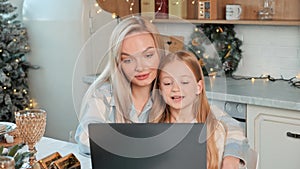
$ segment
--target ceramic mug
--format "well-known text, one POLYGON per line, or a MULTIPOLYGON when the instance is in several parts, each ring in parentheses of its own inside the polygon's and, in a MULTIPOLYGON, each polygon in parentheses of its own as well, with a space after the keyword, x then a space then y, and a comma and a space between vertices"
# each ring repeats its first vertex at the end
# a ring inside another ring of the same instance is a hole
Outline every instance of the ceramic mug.
POLYGON ((240 18, 240 14, 241 16, 242 10, 241 5, 237 4, 230 4, 226 5, 226 20, 239 20, 240 18))

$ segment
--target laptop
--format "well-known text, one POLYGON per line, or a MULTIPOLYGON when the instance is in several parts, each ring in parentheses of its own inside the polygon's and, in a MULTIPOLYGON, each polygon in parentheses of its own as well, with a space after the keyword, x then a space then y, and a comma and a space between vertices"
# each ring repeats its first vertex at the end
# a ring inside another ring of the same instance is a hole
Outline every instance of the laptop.
POLYGON ((90 146, 92 166, 93 169, 157 169, 165 169, 169 168, 176 169, 206 169, 206 126, 202 123, 135 123, 131 124, 117 123, 93 123, 88 125, 90 140, 90 146))

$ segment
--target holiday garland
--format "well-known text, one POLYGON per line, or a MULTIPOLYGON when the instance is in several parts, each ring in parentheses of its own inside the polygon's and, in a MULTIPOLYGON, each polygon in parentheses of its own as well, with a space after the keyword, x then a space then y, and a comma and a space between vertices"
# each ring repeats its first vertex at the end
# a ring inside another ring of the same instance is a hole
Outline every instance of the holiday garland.
POLYGON ((26 59, 25 54, 30 51, 30 47, 28 41, 27 30, 22 25, 20 21, 16 20, 17 16, 15 12, 17 8, 12 5, 8 0, 0 0, 0 64, 0 121, 14 121, 14 112, 30 107, 31 101, 29 94, 28 80, 27 75, 29 68, 38 68, 31 65, 26 59))
POLYGON ((240 46, 242 45, 242 41, 234 36, 237 34, 234 30, 234 25, 220 24, 202 24, 196 26, 193 33, 191 35, 191 40, 188 45, 188 49, 196 55, 202 65, 204 74, 208 75, 211 73, 215 73, 223 69, 227 76, 232 76, 232 74, 237 68, 240 60, 242 56, 240 46))

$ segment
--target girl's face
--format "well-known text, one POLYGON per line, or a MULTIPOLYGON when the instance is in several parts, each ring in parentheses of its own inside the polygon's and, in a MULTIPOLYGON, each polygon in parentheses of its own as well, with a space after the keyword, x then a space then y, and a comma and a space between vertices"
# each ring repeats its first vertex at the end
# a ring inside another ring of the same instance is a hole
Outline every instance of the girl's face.
POLYGON ((159 81, 159 82, 161 93, 165 101, 170 107, 171 109, 180 110, 189 107, 191 108, 196 98, 198 97, 197 94, 199 94, 199 88, 194 75, 187 65, 183 62, 178 60, 175 60, 165 65, 160 74, 159 81))
POLYGON ((155 43, 150 33, 144 33, 136 33, 128 35, 124 40, 122 45, 121 54, 121 67, 126 77, 131 83, 131 84, 136 86, 143 87, 151 85, 157 74, 157 69, 160 61, 158 53, 156 47, 155 43))

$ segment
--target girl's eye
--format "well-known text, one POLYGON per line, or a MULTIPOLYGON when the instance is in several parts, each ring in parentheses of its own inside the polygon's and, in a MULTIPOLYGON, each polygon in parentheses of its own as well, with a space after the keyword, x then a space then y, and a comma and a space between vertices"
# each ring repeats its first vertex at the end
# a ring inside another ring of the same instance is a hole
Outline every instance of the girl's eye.
POLYGON ((172 82, 170 81, 171 82, 167 81, 162 83, 164 84, 163 85, 167 86, 172 85, 172 82))
POLYGON ((184 84, 189 84, 189 82, 187 81, 184 81, 180 83, 184 84))

